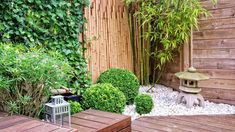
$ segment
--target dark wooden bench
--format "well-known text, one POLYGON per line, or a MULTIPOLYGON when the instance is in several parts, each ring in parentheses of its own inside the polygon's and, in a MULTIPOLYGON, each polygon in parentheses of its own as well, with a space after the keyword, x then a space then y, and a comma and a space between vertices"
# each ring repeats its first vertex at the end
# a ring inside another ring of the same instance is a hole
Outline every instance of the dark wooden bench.
POLYGON ((72 128, 74 128, 78 130, 78 132, 130 132, 131 130, 131 117, 129 116, 107 112, 100 111, 96 110, 90 110, 87 110, 74 115, 73 114, 71 120, 72 124, 72 128))
POLYGON ((49 123, 45 122, 35 119, 24 116, 15 115, 11 116, 8 116, 6 113, 0 112, 0 132, 23 132, 21 131, 28 132, 64 132, 77 132, 77 130, 76 129, 62 128, 59 126, 49 123))

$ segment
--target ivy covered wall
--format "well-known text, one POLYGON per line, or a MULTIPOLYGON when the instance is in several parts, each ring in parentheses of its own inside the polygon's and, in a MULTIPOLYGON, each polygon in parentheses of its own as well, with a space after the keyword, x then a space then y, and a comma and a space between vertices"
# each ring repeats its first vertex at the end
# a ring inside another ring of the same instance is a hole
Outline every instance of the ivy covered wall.
POLYGON ((89 6, 89 0, 3 0, 0 4, 0 41, 5 42, 12 42, 21 43, 29 48, 33 48, 38 47, 43 48, 47 50, 56 50, 66 56, 70 63, 76 70, 74 77, 74 81, 77 87, 89 87, 90 81, 87 69, 87 64, 83 56, 83 52, 82 43, 78 41, 78 35, 84 32, 83 24, 87 21, 84 17, 83 12, 84 7, 89 6))

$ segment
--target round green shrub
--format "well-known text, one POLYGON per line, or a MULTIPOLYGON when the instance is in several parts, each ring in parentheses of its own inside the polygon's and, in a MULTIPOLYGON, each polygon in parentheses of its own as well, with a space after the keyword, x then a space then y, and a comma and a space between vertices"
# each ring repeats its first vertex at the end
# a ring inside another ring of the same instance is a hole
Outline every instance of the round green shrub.
POLYGON ((114 87, 110 84, 102 83, 104 84, 97 84, 92 86, 85 91, 83 95, 83 104, 85 108, 90 108, 105 111, 117 113, 119 113, 123 112, 126 103, 126 99, 125 96, 119 89, 114 87))
POLYGON ((127 104, 133 104, 134 102, 135 97, 138 95, 139 87, 139 82, 136 76, 131 72, 127 70, 121 69, 112 68, 102 73, 97 80, 97 83, 110 83, 115 87, 119 88, 124 94, 126 98, 127 102, 127 104))
POLYGON ((146 114, 150 112, 151 112, 151 111, 153 107, 153 101, 151 97, 151 96, 144 94, 140 94, 142 95, 138 95, 135 99, 136 110, 138 114, 139 112, 140 116, 142 114, 146 114))
POLYGON ((83 111, 83 110, 79 102, 72 101, 68 101, 70 104, 71 110, 71 114, 79 113, 79 112, 83 111))

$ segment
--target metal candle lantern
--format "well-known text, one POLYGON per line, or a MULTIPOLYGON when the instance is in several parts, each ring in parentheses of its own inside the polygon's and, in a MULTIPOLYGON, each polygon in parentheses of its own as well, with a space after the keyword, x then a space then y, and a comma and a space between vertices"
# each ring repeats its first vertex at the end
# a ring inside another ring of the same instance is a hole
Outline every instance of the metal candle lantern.
POLYGON ((175 74, 180 80, 181 82, 181 86, 179 88, 181 91, 179 95, 178 94, 177 102, 180 103, 184 102, 188 108, 192 107, 195 104, 200 104, 198 105, 204 107, 204 98, 199 93, 201 90, 202 89, 198 87, 198 81, 205 80, 209 79, 209 77, 203 74, 199 73, 197 73, 195 68, 193 67, 189 67, 187 71, 183 72, 179 72, 175 74))
POLYGON ((64 97, 59 95, 60 96, 53 96, 51 97, 52 99, 51 103, 46 103, 45 106, 45 120, 49 120, 49 121, 54 123, 55 124, 58 122, 56 121, 60 121, 60 124, 63 125, 64 123, 64 116, 67 115, 68 115, 69 128, 70 126, 71 128, 71 119, 70 108, 70 104, 64 100, 64 97))

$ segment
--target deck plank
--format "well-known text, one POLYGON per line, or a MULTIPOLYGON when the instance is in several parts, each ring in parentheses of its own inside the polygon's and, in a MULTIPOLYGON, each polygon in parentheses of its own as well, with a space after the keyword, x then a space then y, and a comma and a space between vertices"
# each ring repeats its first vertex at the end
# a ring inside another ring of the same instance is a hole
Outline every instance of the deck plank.
MULTIPOLYGON (((131 124, 133 125, 137 125, 143 127, 149 128, 160 131, 172 131, 172 128, 162 125, 159 124, 157 125, 151 122, 150 122, 139 120, 136 121, 131 124)), ((178 129, 174 132, 179 132, 183 130, 181 130, 178 129)))
POLYGON ((151 128, 149 128, 137 125, 132 125, 132 131, 145 132, 165 132, 163 130, 159 130, 151 128))
POLYGON ((15 115, 6 117, 6 115, 1 113, 0 114, 2 118, 0 120, 0 131, 9 132, 23 131, 28 132, 42 132, 40 131, 47 132, 107 132, 131 132, 129 131, 136 132, 235 132, 235 115, 204 115, 182 116, 160 116, 146 117, 142 117, 133 121, 131 126, 130 117, 122 115, 92 110, 89 110, 84 112, 79 113, 72 116, 72 128, 77 128, 75 129, 62 128, 56 125, 44 122, 23 116, 19 116, 15 115))
POLYGON ((234 132, 235 130, 235 124, 234 126, 235 120, 235 115, 194 115, 192 116, 160 116, 146 117, 142 117, 137 119, 132 122, 132 131, 144 132, 147 131, 159 131, 178 132, 176 131, 185 132, 183 131, 192 132, 234 132))
POLYGON ((86 130, 84 129, 88 128, 90 132, 91 131, 108 132, 115 132, 122 131, 124 132, 129 130, 130 132, 131 124, 131 118, 132 117, 119 114, 107 112, 96 110, 89 109, 89 110, 84 111, 76 114, 72 116, 71 123, 72 121, 72 127, 73 127, 79 130, 80 127, 82 127, 85 132, 86 130))
MULTIPOLYGON (((0 119, 0 131, 9 132, 23 131, 26 132, 42 132, 40 131, 47 132, 77 132, 75 131, 82 132, 119 132, 117 131, 124 132, 130 132, 131 130, 131 118, 132 117, 119 114, 113 113, 94 110, 88 110, 71 116, 71 126, 76 129, 74 129, 60 128, 62 127, 47 122, 43 122, 35 119, 23 116, 13 115, 15 116, 3 117, 6 115, 1 113, 1 115, 5 115, 0 119)), ((68 123, 67 118, 66 116, 66 120, 65 124, 68 123)))
POLYGON ((24 132, 47 132, 54 131, 61 128, 57 127, 53 126, 55 125, 49 124, 43 124, 45 125, 40 125, 36 127, 34 127, 30 129, 25 130, 24 132))
POLYGON ((153 123, 154 125, 159 127, 160 130, 169 131, 178 131, 178 130, 183 132, 192 131, 193 128, 193 130, 196 129, 190 126, 184 125, 183 125, 178 122, 169 122, 169 119, 168 121, 166 120, 160 120, 158 117, 157 119, 153 118, 145 118, 140 120, 150 123, 153 123))
POLYGON ((99 129, 108 126, 105 124, 93 121, 83 119, 75 118, 72 117, 71 121, 73 125, 74 124, 75 124, 83 126, 88 127, 95 129, 99 129))
POLYGON ((119 131, 120 132, 131 132, 131 126, 129 126, 119 131))
POLYGON ((84 113, 89 114, 101 117, 104 117, 117 120, 121 120, 126 118, 128 116, 126 116, 119 114, 107 112, 96 110, 90 109, 83 112, 84 113))
MULTIPOLYGON (((235 130, 235 126, 231 124, 228 123, 228 120, 221 120, 212 116, 196 117, 198 116, 191 116, 191 118, 189 118, 186 116, 182 117, 174 117, 180 120, 184 120, 190 122, 192 122, 203 125, 204 124, 206 124, 207 127, 212 127, 217 130, 226 131, 231 131, 235 130)), ((220 116, 221 119, 225 118, 225 116, 220 116)))
POLYGON ((106 124, 110 124, 116 121, 113 121, 115 120, 105 117, 97 116, 84 113, 80 113, 79 116, 75 115, 72 117, 76 118, 88 120, 93 121, 95 121, 99 123, 106 124))
POLYGON ((77 132, 95 132, 98 130, 94 128, 92 128, 85 126, 78 125, 73 123, 74 124, 71 124, 72 129, 73 128, 75 128, 79 131, 77 132))
POLYGON ((0 119, 8 116, 8 114, 4 112, 0 111, 0 119))
POLYGON ((202 131, 212 132, 216 132, 218 131, 214 129, 216 128, 210 126, 206 126, 203 124, 192 122, 188 121, 180 120, 180 123, 179 121, 179 120, 172 117, 171 120, 170 124, 171 123, 173 123, 177 122, 182 124, 184 124, 193 128, 197 128, 202 131))
POLYGON ((24 117, 12 116, 10 117, 2 118, 0 121, 0 130, 10 127, 15 126, 15 125, 29 121, 30 120, 24 117))
POLYGON ((29 117, 23 116, 18 115, 8 116, 8 114, 1 112, 0 113, 0 117, 1 115, 0 122, 0 132, 22 132, 20 131, 29 132, 48 132, 52 131, 59 132, 61 131, 66 132, 77 132, 77 130, 76 129, 68 128, 63 128, 57 125, 52 124, 47 122, 45 122, 35 119, 29 117))
POLYGON ((18 124, 13 127, 8 127, 4 129, 0 130, 2 131, 7 132, 12 132, 16 130, 19 131, 26 131, 28 129, 42 125, 44 124, 42 123, 34 120, 30 120, 27 122, 23 122, 25 123, 18 124))

